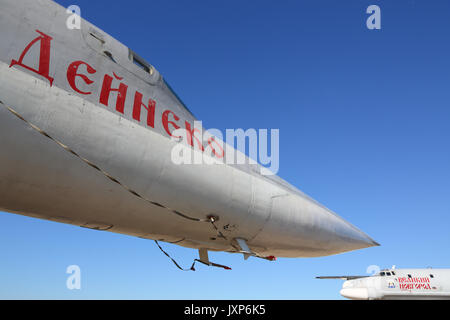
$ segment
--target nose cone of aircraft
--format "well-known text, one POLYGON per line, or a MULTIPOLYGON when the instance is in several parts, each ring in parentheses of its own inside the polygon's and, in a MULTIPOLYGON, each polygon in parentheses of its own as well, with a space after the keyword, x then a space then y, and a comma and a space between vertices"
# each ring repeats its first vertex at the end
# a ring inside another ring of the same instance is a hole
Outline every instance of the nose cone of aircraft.
POLYGON ((315 237, 317 246, 321 246, 329 254, 333 254, 361 249, 370 247, 379 246, 373 239, 343 218, 317 202, 310 199, 302 200, 300 202, 306 210, 298 210, 297 229, 304 233, 308 230, 313 238, 315 237))
POLYGON ((335 234, 337 243, 340 243, 341 245, 348 246, 349 250, 353 250, 375 246, 379 246, 379 244, 366 234, 345 220, 338 216, 330 212, 329 214, 334 216, 329 218, 333 221, 333 226, 332 230, 335 234))
POLYGON ((370 247, 379 246, 379 244, 370 237, 349 222, 319 203, 311 199, 301 200, 304 207, 308 209, 304 215, 304 221, 310 221, 317 233, 317 237, 323 239, 330 252, 336 253, 350 251, 370 247))
POLYGON ((340 294, 344 297, 349 299, 358 300, 365 300, 369 299, 369 297, 368 290, 365 288, 344 288, 340 290, 340 294))
POLYGON ((260 235, 261 239, 263 236, 269 247, 275 247, 284 248, 277 251, 278 256, 289 256, 293 257, 298 256, 320 256, 331 255, 380 245, 378 243, 350 223, 339 216, 319 203, 306 196, 291 195, 287 196, 275 198, 273 202, 271 218, 260 235))

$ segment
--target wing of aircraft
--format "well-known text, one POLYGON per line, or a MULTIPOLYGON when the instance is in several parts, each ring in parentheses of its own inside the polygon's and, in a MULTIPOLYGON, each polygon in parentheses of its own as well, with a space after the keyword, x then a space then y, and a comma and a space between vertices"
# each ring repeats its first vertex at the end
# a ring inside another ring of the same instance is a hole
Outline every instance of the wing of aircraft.
POLYGON ((347 280, 351 280, 356 279, 370 277, 368 276, 319 276, 315 278, 318 279, 336 279, 347 280))

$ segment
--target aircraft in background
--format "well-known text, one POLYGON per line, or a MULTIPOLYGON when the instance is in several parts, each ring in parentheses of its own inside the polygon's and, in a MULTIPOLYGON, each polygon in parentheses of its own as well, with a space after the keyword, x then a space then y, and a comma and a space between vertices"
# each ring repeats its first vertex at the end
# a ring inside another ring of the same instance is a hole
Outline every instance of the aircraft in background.
MULTIPOLYGON (((212 164, 178 165, 171 161, 171 152, 177 142, 172 139, 176 129, 185 130, 191 149, 218 158, 224 154, 214 140, 200 141, 194 127, 195 118, 155 68, 133 51, 103 31, 83 19, 80 30, 66 28, 67 13, 65 8, 49 0, 0 0, 0 196, 0 210, 33 217, 149 239, 164 241, 200 250, 200 261, 210 265, 208 251, 224 251, 273 260, 277 257, 312 257, 325 256, 378 245, 374 240, 345 220, 277 176, 262 175, 258 164, 212 164)), ((150 27, 142 41, 157 29, 150 27)))
POLYGON ((315 277, 319 279, 339 279, 346 280, 343 284, 340 294, 345 298, 359 300, 373 300, 418 299, 422 300, 427 299, 450 299, 450 269, 435 269, 431 268, 421 269, 398 269, 394 266, 390 269, 385 269, 371 276, 327 276, 315 277))

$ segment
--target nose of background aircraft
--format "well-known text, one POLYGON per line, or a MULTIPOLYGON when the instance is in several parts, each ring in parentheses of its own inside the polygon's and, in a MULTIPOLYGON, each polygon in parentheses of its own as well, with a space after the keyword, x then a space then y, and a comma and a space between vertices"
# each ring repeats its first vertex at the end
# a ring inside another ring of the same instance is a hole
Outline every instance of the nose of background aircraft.
POLYGON ((340 294, 344 297, 349 299, 360 300, 367 300, 369 297, 368 290, 365 288, 344 288, 340 290, 340 294))

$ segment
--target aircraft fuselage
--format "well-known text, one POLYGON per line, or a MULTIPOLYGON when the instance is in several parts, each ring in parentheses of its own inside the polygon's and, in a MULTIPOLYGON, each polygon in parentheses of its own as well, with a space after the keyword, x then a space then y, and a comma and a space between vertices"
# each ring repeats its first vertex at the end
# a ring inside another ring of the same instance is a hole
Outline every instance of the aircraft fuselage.
POLYGON ((193 130, 195 118, 172 91, 158 72, 121 43, 83 19, 80 30, 66 29, 66 9, 49 0, 0 0, 0 34, 1 39, 0 68, 0 209, 9 212, 101 230, 176 243, 186 247, 235 252, 239 251, 234 239, 244 239, 252 251, 264 256, 297 257, 323 256, 377 245, 373 240, 346 221, 294 188, 262 175, 248 166, 216 164, 178 165, 171 162, 171 151, 176 143, 171 137, 176 129, 182 128, 191 134, 191 146, 194 151, 204 153, 209 145, 211 150, 218 150, 206 142, 198 144, 193 130), (216 229, 206 220, 214 216, 216 229))

